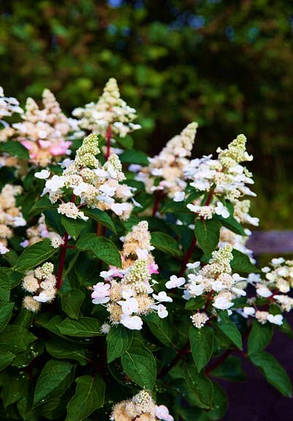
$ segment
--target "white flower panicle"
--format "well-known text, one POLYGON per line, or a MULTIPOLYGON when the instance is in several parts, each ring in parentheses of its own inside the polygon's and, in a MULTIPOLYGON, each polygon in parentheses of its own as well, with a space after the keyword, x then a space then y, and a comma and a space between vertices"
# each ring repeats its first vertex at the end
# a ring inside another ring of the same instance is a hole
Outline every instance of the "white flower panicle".
POLYGON ((7 247, 8 243, 8 239, 13 236, 13 228, 27 225, 23 217, 20 207, 16 206, 16 196, 22 192, 22 186, 15 186, 10 184, 6 184, 3 188, 0 194, 0 254, 6 254, 9 250, 7 247))
POLYGON ((105 304, 109 314, 109 319, 112 324, 121 324, 130 329, 136 330, 140 330, 143 323, 141 317, 155 310, 159 317, 163 318, 168 316, 167 308, 161 303, 172 302, 172 300, 166 293, 162 291, 157 294, 154 291, 151 275, 158 272, 158 268, 151 253, 152 247, 150 243, 150 235, 148 231, 148 225, 146 221, 142 221, 137 225, 133 227, 131 232, 126 235, 121 255, 122 259, 122 269, 111 267, 108 272, 103 271, 100 275, 104 280, 104 282, 99 282, 93 287, 92 300, 94 304, 105 304))
POLYGON ((33 312, 37 312, 40 308, 40 303, 52 302, 56 295, 56 278, 54 274, 53 275, 54 268, 53 264, 49 262, 45 262, 43 265, 38 267, 34 270, 29 271, 24 278, 22 284, 23 289, 33 295, 27 296, 23 299, 23 304, 26 309, 33 312))
POLYGON ((131 421, 135 419, 137 421, 156 421, 160 420, 165 421, 174 421, 174 417, 170 415, 167 407, 163 405, 157 406, 154 401, 149 392, 145 390, 142 390, 136 395, 131 399, 123 401, 115 405, 112 411, 110 418, 111 421, 131 421))
MULTIPOLYGON (((237 274, 232 274, 232 270, 230 264, 233 258, 232 251, 232 247, 229 245, 226 246, 212 253, 212 257, 208 263, 200 269, 200 265, 190 264, 187 270, 187 281, 184 286, 184 298, 188 300, 189 298, 200 296, 204 294, 209 294, 209 298, 212 305, 215 309, 226 310, 233 306, 233 299, 247 294, 245 292, 242 288, 241 282, 243 279, 237 274)), ((197 328, 201 328, 207 321, 208 317, 205 312, 201 313, 200 312, 191 316, 192 322, 197 328)))
POLYGON ((160 191, 167 195, 175 200, 180 201, 184 199, 184 195, 183 193, 187 183, 183 179, 183 175, 184 169, 189 162, 188 158, 190 157, 197 129, 197 123, 193 122, 188 125, 181 133, 170 140, 160 154, 152 158, 149 158, 150 164, 146 167, 139 168, 139 171, 136 178, 140 181, 144 182, 147 192, 152 193, 155 191, 160 191))
POLYGON ((127 201, 133 197, 132 189, 128 186, 122 183, 125 177, 122 171, 122 165, 117 155, 112 154, 103 166, 95 156, 99 153, 98 136, 93 133, 84 139, 81 147, 77 150, 75 159, 74 161, 64 160, 64 169, 62 175, 53 175, 48 178, 46 182, 43 194, 49 194, 50 201, 54 203, 62 199, 66 190, 70 189, 74 198, 80 203, 78 204, 72 202, 68 203, 61 203, 58 208, 59 213, 73 219, 80 218, 86 220, 87 219, 80 207, 86 206, 90 208, 97 208, 101 210, 110 210, 123 219, 127 219, 133 208, 132 204, 127 201))
POLYGON ((61 236, 57 233, 49 230, 45 222, 45 218, 44 214, 42 214, 39 219, 36 225, 29 227, 26 231, 26 233, 27 239, 22 242, 21 244, 24 248, 25 247, 29 246, 41 241, 46 238, 49 238, 51 242, 52 247, 57 248, 61 246, 64 242, 61 236))
POLYGON ((105 137, 109 126, 111 126, 111 132, 115 135, 123 137, 129 133, 140 128, 141 126, 132 122, 136 119, 136 109, 129 107, 125 101, 121 99, 119 90, 116 79, 110 78, 106 85, 102 94, 97 103, 92 102, 88 104, 86 104, 84 108, 79 107, 74 110, 73 114, 78 120, 79 127, 82 129, 99 134, 105 137))
POLYGON ((43 100, 43 106, 42 110, 32 98, 27 99, 25 108, 25 112, 21 116, 24 122, 12 124, 16 133, 16 138, 29 152, 31 162, 36 165, 43 167, 59 159, 68 153, 71 141, 65 140, 70 130, 70 125, 67 118, 62 112, 59 105, 53 93, 45 89, 42 96, 43 100))
POLYGON ((0 120, 4 117, 9 117, 14 114, 22 114, 23 112, 22 108, 19 105, 19 103, 17 99, 13 97, 5 97, 3 89, 0 85, 0 120))

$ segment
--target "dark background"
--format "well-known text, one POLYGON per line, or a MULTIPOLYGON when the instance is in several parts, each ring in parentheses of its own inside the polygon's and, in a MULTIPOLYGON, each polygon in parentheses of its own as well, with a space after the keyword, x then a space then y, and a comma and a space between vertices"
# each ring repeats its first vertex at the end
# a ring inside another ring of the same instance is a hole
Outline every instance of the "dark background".
MULTIPOLYGON (((16 96, 23 103, 27 95, 39 99, 43 89, 47 87, 55 93, 68 116, 74 107, 97 100, 107 79, 113 76, 118 80, 123 98, 137 109, 143 129, 135 134, 136 146, 145 150, 151 155, 157 153, 169 138, 176 134, 190 121, 197 120, 200 124, 194 152, 198 155, 213 153, 218 145, 225 145, 241 132, 247 134, 249 152, 254 154, 255 159, 251 166, 255 175, 258 198, 254 200, 254 213, 261 218, 261 229, 292 229, 291 205, 293 197, 292 172, 292 107, 293 79, 292 66, 293 2, 288 0, 235 0, 231 1, 211 0, 97 0, 1 0, 0 5, 0 82, 6 94, 16 96)), ((292 420, 292 404, 267 385, 259 374, 245 363, 249 383, 225 383, 230 399, 230 408, 225 420, 251 421, 292 420)), ((292 347, 285 336, 277 334, 273 354, 292 372, 292 347)))

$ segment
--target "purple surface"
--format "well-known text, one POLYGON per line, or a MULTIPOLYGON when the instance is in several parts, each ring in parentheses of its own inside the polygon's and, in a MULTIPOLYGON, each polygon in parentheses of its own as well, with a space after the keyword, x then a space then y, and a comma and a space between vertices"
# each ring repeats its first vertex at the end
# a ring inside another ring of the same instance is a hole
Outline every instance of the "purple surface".
MULTIPOLYGON (((285 398, 269 384, 265 380, 261 373, 249 362, 243 359, 243 368, 247 376, 247 381, 238 383, 225 381, 220 382, 227 392, 229 400, 229 408, 226 415, 222 420, 227 421, 293 421, 293 399, 285 398)), ((293 341, 283 334, 276 331, 274 335, 273 342, 266 350, 272 353, 285 368, 293 381, 293 366, 292 362, 293 350, 293 341)), ((289 316, 288 319, 292 327, 293 321, 293 316, 289 316)))

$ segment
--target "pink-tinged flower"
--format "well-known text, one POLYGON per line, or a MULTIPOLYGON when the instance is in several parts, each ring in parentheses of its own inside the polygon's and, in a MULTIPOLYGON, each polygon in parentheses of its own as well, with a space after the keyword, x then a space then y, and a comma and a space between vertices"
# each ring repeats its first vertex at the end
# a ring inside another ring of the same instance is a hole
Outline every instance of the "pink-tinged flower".
POLYGON ((129 298, 124 301, 119 301, 117 302, 121 305, 123 314, 130 315, 133 313, 136 313, 138 310, 138 303, 136 299, 131 297, 132 298, 129 298))
POLYGON ((155 413, 156 417, 163 421, 174 421, 173 415, 172 417, 169 413, 169 412, 168 408, 164 405, 159 405, 161 406, 156 406, 155 411, 155 413))
POLYGON ((161 305, 158 305, 157 310, 158 316, 161 318, 166 318, 168 316, 168 312, 166 308, 163 304, 159 304, 161 305))
POLYGON ((22 141, 21 140, 21 144, 29 151, 30 159, 35 159, 37 155, 37 145, 30 141, 24 141, 26 140, 22 141))
POLYGON ((138 316, 131 316, 124 314, 121 317, 121 324, 122 324, 129 329, 134 330, 141 330, 142 328, 143 323, 141 318, 138 316))
POLYGON ((176 288, 182 286, 186 282, 185 278, 181 277, 177 277, 176 275, 172 275, 170 278, 170 280, 165 283, 167 289, 171 289, 176 288))
POLYGON ((93 304, 102 304, 107 303, 110 299, 109 295, 110 285, 102 282, 100 282, 93 286, 93 288, 94 290, 91 295, 92 300, 93 304))
POLYGON ((66 154, 68 150, 72 143, 71 141, 63 141, 58 144, 53 145, 50 149, 51 154, 54 156, 62 155, 66 154))
POLYGON ((42 148, 46 149, 50 147, 52 144, 50 141, 39 140, 39 144, 42 148))
POLYGON ((150 275, 153 274, 157 274, 159 273, 158 266, 156 263, 152 263, 148 265, 148 270, 150 275))

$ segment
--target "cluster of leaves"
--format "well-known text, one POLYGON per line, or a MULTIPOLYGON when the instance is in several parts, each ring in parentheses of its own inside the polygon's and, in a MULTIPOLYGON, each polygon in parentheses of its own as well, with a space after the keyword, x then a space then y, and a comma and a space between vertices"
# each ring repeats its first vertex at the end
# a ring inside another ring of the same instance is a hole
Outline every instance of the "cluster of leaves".
POLYGON ((25 0, 1 1, 0 57, 1 63, 0 77, 9 94, 23 99, 30 95, 38 98, 45 87, 50 88, 70 112, 74 107, 96 99, 106 79, 112 76, 119 78, 125 99, 148 117, 140 122, 156 141, 147 145, 141 136, 140 145, 153 154, 161 148, 162 144, 196 115, 204 129, 205 145, 200 146, 202 154, 213 150, 240 127, 245 127, 252 146, 252 152, 257 159, 255 173, 261 198, 257 201, 256 214, 263 217, 266 227, 283 228, 291 223, 290 203, 292 195, 292 186, 288 182, 290 176, 292 148, 290 140, 291 126, 290 108, 293 84, 291 68, 292 6, 285 0, 272 3, 267 0, 226 2, 218 1, 159 0, 155 1, 112 0, 96 2, 92 0, 40 1, 25 0), (18 73, 11 76, 11 69, 18 69, 18 73), (164 97, 164 112, 159 112, 164 97), (274 181, 270 176, 274 167, 274 181), (285 187, 280 191, 279 184, 285 187))
MULTIPOLYGON (((153 312, 144 317, 143 331, 131 331, 121 325, 111 326, 109 333, 105 336, 100 329, 107 318, 106 309, 102 305, 92 306, 89 288, 97 281, 99 272, 111 265, 121 268, 120 239, 143 218, 148 221, 156 259, 161 270, 156 279, 161 287, 171 275, 179 273, 195 233, 198 243, 190 257, 191 261, 200 259, 205 262, 219 242, 219 230, 222 225, 241 235, 244 230, 232 216, 226 219, 216 216, 210 221, 197 220, 195 232, 187 226, 176 225, 174 216, 185 212, 184 205, 162 198, 160 211, 166 218, 139 216, 143 211, 153 208, 156 199, 145 191, 143 183, 133 180, 134 174, 127 171, 128 162, 146 165, 148 161, 144 153, 129 149, 121 155, 129 185, 137 188, 136 199, 143 207, 136 207, 128 221, 121 221, 110 213, 96 209, 84 210, 89 221, 74 220, 60 215, 46 197, 40 197, 43 182, 34 177, 35 168, 31 168, 24 178, 18 178, 13 169, 3 168, 1 174, 3 184, 14 181, 22 184, 24 191, 18 201, 28 225, 34 225, 40 214, 44 213, 47 226, 62 236, 67 232, 70 236, 62 278, 63 282, 55 300, 36 314, 29 312, 22 307, 23 291, 21 283, 25 273, 50 259, 56 269, 60 263, 60 249, 53 248, 49 240, 45 239, 23 250, 20 244, 25 235, 25 227, 16 228, 14 237, 9 240, 10 252, 1 256, 0 281, 0 351, 1 419, 36 421, 41 419, 75 421, 108 420, 113 404, 135 394, 141 388, 146 388, 156 395, 158 401, 167 405, 176 420, 216 420, 222 418, 227 408, 227 400, 225 392, 215 379, 241 380, 245 377, 241 365, 241 357, 246 357, 263 373, 267 380, 285 396, 291 396, 291 383, 285 371, 274 357, 265 351, 273 336, 272 325, 261 326, 257 321, 251 325, 236 312, 230 319, 226 311, 219 312, 220 322, 214 319, 200 330, 191 325, 190 315, 209 301, 206 296, 191 299, 184 305, 180 292, 172 291, 173 302, 167 319, 161 319, 153 312), (105 236, 96 236, 97 223, 105 227, 105 236)), ((243 253, 234 250, 232 265, 234 271, 244 275, 258 270, 243 253)), ((193 222, 194 216, 186 209, 185 221, 193 222)), ((286 324, 281 328, 292 335, 286 324)), ((51 171, 58 171, 57 166, 51 166, 51 171)))

